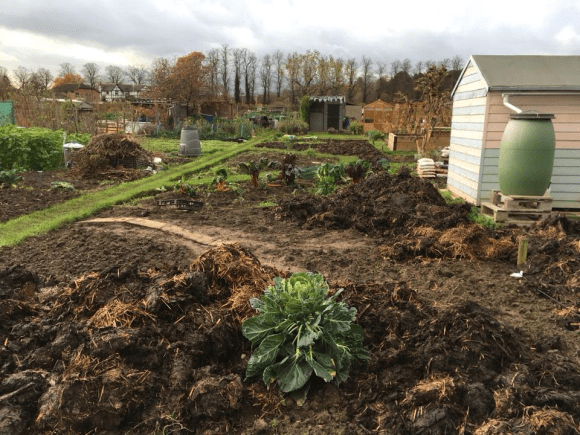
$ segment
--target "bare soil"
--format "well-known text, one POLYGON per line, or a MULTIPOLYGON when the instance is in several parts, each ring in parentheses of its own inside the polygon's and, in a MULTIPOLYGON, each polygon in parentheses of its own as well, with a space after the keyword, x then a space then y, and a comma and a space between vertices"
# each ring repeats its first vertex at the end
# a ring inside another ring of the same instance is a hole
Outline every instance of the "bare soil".
MULTIPOLYGON (((312 196, 305 180, 291 186, 256 188, 244 184, 242 194, 199 190, 195 199, 205 204, 200 211, 182 211, 156 205, 156 198, 145 198, 134 204, 115 207, 88 219, 0 250, 0 434, 223 434, 580 434, 580 223, 558 216, 528 228, 510 227, 490 231, 468 222, 469 207, 446 204, 433 185, 402 170, 397 174, 376 173, 359 184, 345 186, 329 197, 312 196), (241 333, 241 322, 254 313, 247 300, 260 295, 273 278, 304 270, 323 273, 333 290, 344 287, 343 300, 358 309, 357 322, 363 327, 370 360, 354 368, 348 380, 339 387, 314 378, 304 406, 257 379, 244 379, 251 346, 241 333), (521 235, 529 239, 528 262, 516 269, 517 245, 521 235), (523 278, 509 276, 521 269, 523 278)), ((39 183, 37 174, 29 174, 18 191, 36 192, 36 208, 52 203, 46 179, 39 183)), ((32 210, 25 201, 14 202, 12 189, 1 189, 0 202, 13 204, 8 219, 32 210)), ((78 189, 104 188, 96 180, 82 186, 78 189)))

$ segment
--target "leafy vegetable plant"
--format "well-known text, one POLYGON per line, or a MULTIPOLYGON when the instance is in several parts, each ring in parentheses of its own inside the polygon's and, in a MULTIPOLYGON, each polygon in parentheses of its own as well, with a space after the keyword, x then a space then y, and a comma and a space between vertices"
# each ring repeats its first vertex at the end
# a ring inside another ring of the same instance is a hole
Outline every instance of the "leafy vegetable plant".
POLYGON ((15 186, 22 180, 22 177, 18 175, 18 169, 12 169, 10 170, 0 170, 0 186, 5 186, 8 188, 15 186))
POLYGON ((351 179, 351 184, 357 184, 365 177, 367 173, 371 168, 370 163, 364 160, 360 159, 355 163, 351 163, 344 168, 345 172, 351 179))
POLYGON ((325 163, 320 166, 316 174, 316 185, 317 189, 316 193, 322 195, 327 195, 335 191, 338 183, 343 183, 348 179, 343 164, 331 164, 325 163))
POLYGON ((313 373, 328 382, 332 381, 338 385, 348 377, 352 364, 357 360, 366 360, 368 356, 363 344, 363 328, 354 323, 356 308, 348 308, 344 303, 336 300, 343 289, 338 290, 334 295, 327 297, 328 285, 320 274, 301 272, 293 274, 289 279, 274 278, 274 286, 268 287, 260 299, 254 298, 250 300, 251 305, 258 310, 259 314, 245 321, 242 328, 243 335, 256 347, 248 363, 246 374, 248 379, 261 374, 266 385, 276 380, 282 392, 292 392, 304 387, 313 373))
POLYGON ((174 190, 181 194, 187 195, 191 197, 195 197, 196 195, 196 189, 192 186, 189 184, 185 182, 185 178, 186 177, 182 176, 179 182, 177 182, 174 186, 174 190))
POLYGON ((259 175, 261 170, 271 165, 267 158, 263 157, 258 162, 252 161, 245 163, 239 163, 238 166, 240 171, 247 174, 251 175, 251 182, 254 187, 258 187, 258 181, 259 175))

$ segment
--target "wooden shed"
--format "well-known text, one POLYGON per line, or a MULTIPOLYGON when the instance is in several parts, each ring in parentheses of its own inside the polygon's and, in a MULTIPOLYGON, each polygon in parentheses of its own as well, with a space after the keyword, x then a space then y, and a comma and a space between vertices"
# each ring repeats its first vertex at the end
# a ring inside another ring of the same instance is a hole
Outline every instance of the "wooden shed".
POLYGON ((553 199, 553 208, 580 208, 580 56, 500 55, 474 55, 469 58, 452 92, 453 103, 448 180, 448 188, 455 194, 477 205, 489 200, 491 191, 499 188, 498 175, 499 145, 510 114, 515 112, 507 108, 510 104, 522 110, 534 110, 555 115, 554 124, 556 144, 555 159, 549 194, 553 199))
POLYGON ((343 120, 345 117, 345 98, 342 96, 321 96, 319 97, 310 97, 311 105, 310 105, 309 128, 310 131, 322 131, 326 132, 329 128, 333 128, 337 131, 343 131, 343 120))
POLYGON ((388 103, 378 98, 377 100, 364 106, 362 110, 363 122, 363 131, 365 132, 371 130, 378 130, 384 133, 389 133, 393 122, 394 104, 388 103))

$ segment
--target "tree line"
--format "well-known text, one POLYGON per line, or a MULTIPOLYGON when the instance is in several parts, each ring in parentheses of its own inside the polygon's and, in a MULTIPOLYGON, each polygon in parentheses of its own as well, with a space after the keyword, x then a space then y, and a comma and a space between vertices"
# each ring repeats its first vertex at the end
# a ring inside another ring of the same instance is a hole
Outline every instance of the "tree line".
POLYGON ((150 89, 150 98, 176 100, 185 103, 189 111, 196 112, 204 101, 231 100, 239 104, 254 104, 258 101, 267 104, 284 97, 293 105, 297 104, 303 95, 345 95, 347 102, 364 104, 380 98, 388 102, 404 99, 413 100, 422 96, 415 82, 431 68, 440 68, 450 72, 442 85, 447 90, 453 86, 465 61, 459 56, 438 61, 424 60, 413 63, 410 59, 395 60, 390 63, 364 56, 360 59, 335 57, 315 50, 308 50, 304 53, 285 53, 280 50, 259 57, 252 51, 245 48, 232 48, 225 44, 206 53, 195 51, 175 59, 165 58, 155 59, 149 67, 142 65, 131 65, 124 68, 114 65, 110 65, 102 69, 94 62, 85 63, 79 71, 71 63, 62 63, 56 77, 45 67, 34 71, 21 66, 12 71, 13 79, 9 78, 6 69, 0 66, 0 99, 8 99, 11 92, 26 92, 37 95, 47 93, 50 88, 65 83, 84 83, 97 89, 100 83, 120 83, 147 84, 150 89))

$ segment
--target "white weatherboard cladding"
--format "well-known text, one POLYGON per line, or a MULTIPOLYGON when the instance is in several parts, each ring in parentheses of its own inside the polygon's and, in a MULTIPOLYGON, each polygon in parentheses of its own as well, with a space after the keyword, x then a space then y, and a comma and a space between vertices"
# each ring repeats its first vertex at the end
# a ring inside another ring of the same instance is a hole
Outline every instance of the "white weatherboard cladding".
POLYGON ((469 62, 454 93, 450 145, 450 155, 448 173, 448 186, 452 192, 471 202, 478 202, 478 187, 481 169, 481 163, 487 102, 487 85, 477 68, 469 62))

